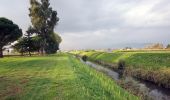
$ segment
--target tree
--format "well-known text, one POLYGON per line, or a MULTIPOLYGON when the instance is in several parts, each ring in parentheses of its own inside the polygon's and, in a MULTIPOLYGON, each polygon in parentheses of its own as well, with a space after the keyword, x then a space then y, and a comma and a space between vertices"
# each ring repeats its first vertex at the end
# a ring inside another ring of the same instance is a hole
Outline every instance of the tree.
POLYGON ((37 36, 35 36, 31 38, 32 44, 33 42, 33 47, 32 52, 38 52, 39 54, 40 50, 42 44, 41 39, 42 41, 41 37, 37 36))
POLYGON ((20 53, 22 54, 20 55, 22 55, 27 52, 27 41, 25 37, 22 38, 21 37, 13 47, 14 49, 20 53))
POLYGON ((54 33, 50 35, 49 36, 47 39, 47 45, 45 49, 46 53, 48 54, 52 54, 57 52, 58 49, 59 51, 59 45, 61 42, 62 41, 60 36, 58 34, 54 33))
POLYGON ((31 34, 32 34, 31 30, 32 28, 30 26, 26 32, 25 37, 27 50, 30 56, 31 56, 31 51, 33 44, 33 42, 31 40, 31 34))
MULTIPOLYGON (((49 41, 50 34, 53 34, 54 32, 54 28, 59 20, 59 18, 57 16, 57 12, 53 10, 50 6, 49 0, 41 0, 41 2, 40 2, 37 0, 30 0, 31 7, 29 9, 30 13, 29 16, 30 16, 34 31, 35 30, 37 31, 35 31, 42 39, 41 43, 42 41, 41 50, 42 54, 43 54, 45 50, 46 53, 46 51, 49 46, 47 42, 49 41)), ((51 39, 50 41, 52 41, 51 39)))
POLYGON ((15 49, 23 55, 23 53, 28 52, 31 57, 31 51, 33 43, 32 44, 31 37, 32 31, 32 27, 30 26, 26 32, 27 33, 23 35, 25 36, 21 38, 18 42, 18 44, 17 42, 14 46, 15 49))
POLYGON ((170 44, 168 44, 166 48, 166 49, 170 49, 170 44))
POLYGON ((155 44, 150 45, 145 48, 146 49, 163 49, 163 47, 164 49, 163 44, 159 43, 155 43, 155 44))
POLYGON ((0 58, 4 57, 3 56, 3 50, 2 50, 4 46, 9 44, 10 43, 14 42, 15 41, 22 36, 22 30, 17 26, 19 25, 14 24, 12 21, 5 18, 0 18, 0 58))
MULTIPOLYGON (((15 50, 22 54, 23 56, 23 54, 28 52, 31 57, 31 52, 39 52, 40 48, 40 43, 41 43, 40 41, 40 37, 39 36, 35 36, 33 37, 23 37, 17 42, 19 43, 17 43, 13 46, 15 50)), ((28 36, 27 34, 26 36, 28 36)))

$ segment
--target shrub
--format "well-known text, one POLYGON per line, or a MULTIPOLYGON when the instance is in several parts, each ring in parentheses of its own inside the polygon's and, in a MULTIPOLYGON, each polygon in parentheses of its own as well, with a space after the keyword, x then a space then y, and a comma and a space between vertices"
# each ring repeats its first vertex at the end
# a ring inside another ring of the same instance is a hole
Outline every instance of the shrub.
POLYGON ((87 61, 87 56, 85 55, 83 55, 82 58, 83 61, 87 61))
POLYGON ((121 60, 123 59, 119 60, 118 65, 118 70, 124 70, 126 65, 125 60, 121 60))

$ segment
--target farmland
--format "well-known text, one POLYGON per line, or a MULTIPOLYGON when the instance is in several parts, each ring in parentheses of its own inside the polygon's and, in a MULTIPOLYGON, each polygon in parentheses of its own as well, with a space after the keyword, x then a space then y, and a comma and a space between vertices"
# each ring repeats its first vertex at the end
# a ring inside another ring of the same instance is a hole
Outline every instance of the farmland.
POLYGON ((105 64, 109 64, 114 65, 109 67, 116 69, 118 68, 117 64, 120 60, 124 60, 126 64, 125 72, 132 75, 132 76, 145 80, 150 81, 168 88, 170 87, 170 52, 168 51, 117 51, 109 53, 105 52, 93 51, 79 51, 75 52, 72 52, 72 53, 80 55, 84 55, 88 56, 88 59, 92 61, 99 62, 104 62, 105 64))
POLYGON ((77 59, 69 55, 65 54, 56 54, 58 55, 53 55, 41 57, 40 56, 36 57, 7 57, 3 59, 0 59, 0 100, 69 100, 106 100, 138 100, 139 98, 129 93, 125 90, 118 86, 113 80, 101 73, 96 71, 93 69, 82 63, 77 59))

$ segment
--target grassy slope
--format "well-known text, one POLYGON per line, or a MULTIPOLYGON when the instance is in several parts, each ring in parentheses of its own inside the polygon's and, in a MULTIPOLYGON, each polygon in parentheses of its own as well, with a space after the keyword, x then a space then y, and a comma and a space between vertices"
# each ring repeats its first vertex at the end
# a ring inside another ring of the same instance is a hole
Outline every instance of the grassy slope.
POLYGON ((134 52, 117 52, 111 53, 95 52, 80 52, 78 53, 82 55, 86 55, 88 56, 92 59, 96 60, 100 60, 110 63, 116 63, 121 59, 127 60, 126 61, 126 63, 130 66, 136 67, 140 67, 140 68, 142 67, 146 69, 153 69, 166 68, 170 67, 170 52, 163 52, 163 51, 161 52, 157 51, 159 52, 153 51, 155 52, 143 52, 145 51, 141 52, 138 51, 134 52))
POLYGON ((136 97, 131 95, 115 84, 111 79, 81 63, 76 59, 63 54, 61 55, 45 57, 36 57, 14 58, 8 58, 0 59, 0 100, 6 99, 9 100, 45 100, 100 100, 125 100, 128 98, 131 100, 136 100, 137 98, 136 97))
POLYGON ((120 59, 124 59, 126 62, 126 72, 132 75, 133 76, 144 79, 145 80, 151 81, 168 88, 170 88, 170 52, 168 51, 128 51, 130 52, 123 51, 119 51, 111 53, 101 52, 95 52, 93 51, 87 52, 79 51, 81 52, 76 52, 76 54, 82 55, 86 55, 90 58, 88 59, 94 60, 103 61, 107 63, 113 63, 113 64, 117 63, 120 59))
POLYGON ((132 65, 137 66, 144 66, 142 67, 148 68, 152 67, 153 69, 157 69, 165 67, 166 68, 170 67, 170 53, 138 53, 134 54, 127 59, 127 62, 132 65))

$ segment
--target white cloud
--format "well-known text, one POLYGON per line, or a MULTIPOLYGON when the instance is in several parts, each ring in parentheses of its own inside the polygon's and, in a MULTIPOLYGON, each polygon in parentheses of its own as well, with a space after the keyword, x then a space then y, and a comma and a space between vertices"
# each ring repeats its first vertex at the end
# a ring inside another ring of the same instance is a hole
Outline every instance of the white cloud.
POLYGON ((144 0, 144 1, 131 7, 124 15, 125 19, 127 24, 137 27, 141 26, 144 27, 151 26, 155 26, 170 25, 169 22, 170 24, 170 19, 168 19, 170 15, 170 12, 167 13, 168 10, 170 10, 170 6, 165 9, 164 8, 163 6, 159 9, 163 9, 165 10, 159 11, 155 10, 154 12, 153 9, 155 7, 163 1, 161 0, 152 0, 148 1, 144 0))

